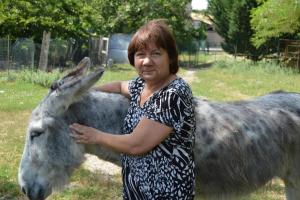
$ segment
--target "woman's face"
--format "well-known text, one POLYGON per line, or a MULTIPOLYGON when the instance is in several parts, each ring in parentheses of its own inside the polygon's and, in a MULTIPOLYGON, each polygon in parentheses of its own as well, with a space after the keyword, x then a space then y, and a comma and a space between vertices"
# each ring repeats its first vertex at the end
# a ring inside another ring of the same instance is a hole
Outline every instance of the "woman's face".
POLYGON ((170 63, 169 57, 167 51, 162 48, 157 47, 156 45, 150 44, 151 45, 147 45, 147 48, 138 50, 135 54, 134 57, 134 61, 135 67, 140 77, 144 79, 146 81, 158 81, 163 80, 169 76, 170 75, 170 71, 169 67, 170 63))

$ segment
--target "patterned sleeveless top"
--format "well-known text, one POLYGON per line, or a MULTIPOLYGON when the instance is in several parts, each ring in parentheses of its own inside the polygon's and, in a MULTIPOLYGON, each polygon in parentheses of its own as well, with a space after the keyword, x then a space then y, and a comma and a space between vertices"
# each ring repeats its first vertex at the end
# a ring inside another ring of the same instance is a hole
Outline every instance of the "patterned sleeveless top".
POLYGON ((123 193, 124 200, 156 200, 160 199, 167 200, 188 200, 194 198, 194 186, 195 182, 194 173, 194 157, 193 153, 194 141, 195 123, 194 109, 192 101, 192 93, 190 88, 186 82, 181 78, 176 78, 167 86, 156 92, 144 103, 142 108, 139 103, 141 92, 145 84, 144 79, 138 78, 129 82, 129 91, 131 98, 130 106, 126 117, 123 129, 123 134, 130 134, 139 122, 142 116, 161 123, 173 128, 173 132, 162 142, 149 152, 143 155, 138 156, 126 155, 122 155, 122 175, 124 188, 123 193))

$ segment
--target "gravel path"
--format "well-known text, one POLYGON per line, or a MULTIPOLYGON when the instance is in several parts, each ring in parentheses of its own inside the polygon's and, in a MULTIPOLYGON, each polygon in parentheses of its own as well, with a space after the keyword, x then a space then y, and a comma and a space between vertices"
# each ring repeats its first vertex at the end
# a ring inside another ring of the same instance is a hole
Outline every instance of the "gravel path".
POLYGON ((121 167, 117 165, 110 162, 105 161, 98 158, 97 156, 89 154, 85 154, 85 158, 86 158, 85 162, 83 164, 84 169, 86 169, 90 171, 113 176, 116 175, 121 174, 121 167))
POLYGON ((192 82, 196 81, 196 77, 197 79, 196 75, 195 77, 196 69, 189 69, 186 73, 182 75, 182 78, 190 84, 192 84, 192 82))

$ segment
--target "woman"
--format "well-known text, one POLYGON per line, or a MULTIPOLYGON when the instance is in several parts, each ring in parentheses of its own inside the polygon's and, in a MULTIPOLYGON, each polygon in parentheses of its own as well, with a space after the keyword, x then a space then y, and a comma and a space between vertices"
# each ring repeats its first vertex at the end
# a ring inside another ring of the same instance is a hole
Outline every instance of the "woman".
POLYGON ((167 25, 161 20, 153 20, 141 27, 134 35, 128 49, 128 57, 131 65, 133 65, 137 71, 139 77, 129 82, 115 82, 98 87, 97 90, 122 94, 130 99, 130 105, 125 121, 122 135, 115 135, 103 132, 90 127, 83 126, 78 124, 72 124, 70 127, 73 133, 72 136, 78 143, 98 144, 122 153, 122 172, 124 188, 123 193, 123 199, 135 199, 139 200, 146 199, 193 199, 194 195, 194 159, 193 152, 195 123, 194 110, 192 102, 192 93, 187 83, 182 79, 176 76, 178 69, 178 54, 175 41, 173 36, 167 25))

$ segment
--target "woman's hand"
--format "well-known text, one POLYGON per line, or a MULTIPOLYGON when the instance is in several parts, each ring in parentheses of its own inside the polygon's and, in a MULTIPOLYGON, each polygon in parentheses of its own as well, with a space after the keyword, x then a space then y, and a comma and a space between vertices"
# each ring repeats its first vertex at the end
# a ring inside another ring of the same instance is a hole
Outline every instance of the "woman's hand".
POLYGON ((75 143, 90 144, 97 144, 97 136, 100 134, 96 133, 100 131, 94 128, 82 125, 75 123, 73 124, 69 126, 71 130, 72 131, 71 136, 77 142, 75 143))
POLYGON ((173 129, 173 128, 158 122, 148 119, 144 117, 140 121, 136 127, 131 134, 113 134, 104 132, 94 128, 82 125, 75 123, 70 126, 71 132, 71 137, 75 139, 76 143, 89 144, 95 144, 104 146, 118 152, 133 155, 141 155, 148 152, 161 143, 165 139, 169 136, 173 129))

